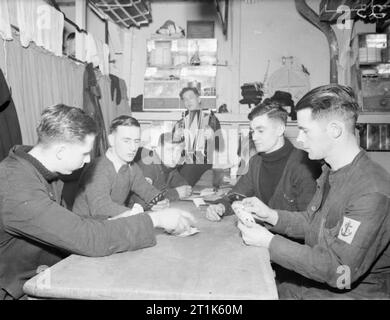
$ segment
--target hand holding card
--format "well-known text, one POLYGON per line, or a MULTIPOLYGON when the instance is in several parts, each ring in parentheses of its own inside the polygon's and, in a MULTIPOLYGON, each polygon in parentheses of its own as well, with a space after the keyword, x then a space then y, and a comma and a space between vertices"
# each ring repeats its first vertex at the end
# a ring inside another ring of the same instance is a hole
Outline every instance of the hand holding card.
POLYGON ((255 219, 254 218, 251 213, 245 210, 243 205, 241 201, 236 201, 232 203, 232 208, 236 215, 243 224, 248 227, 252 227, 256 225, 255 219))

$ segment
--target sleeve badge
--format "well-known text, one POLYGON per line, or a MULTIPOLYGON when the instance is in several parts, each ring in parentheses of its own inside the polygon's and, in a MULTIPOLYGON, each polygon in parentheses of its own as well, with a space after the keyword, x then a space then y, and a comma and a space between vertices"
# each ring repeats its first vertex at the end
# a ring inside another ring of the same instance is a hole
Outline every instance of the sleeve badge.
POLYGON ((339 231, 338 238, 349 244, 351 244, 356 233, 361 223, 361 222, 358 221, 350 218, 344 217, 343 218, 343 222, 341 227, 339 231))

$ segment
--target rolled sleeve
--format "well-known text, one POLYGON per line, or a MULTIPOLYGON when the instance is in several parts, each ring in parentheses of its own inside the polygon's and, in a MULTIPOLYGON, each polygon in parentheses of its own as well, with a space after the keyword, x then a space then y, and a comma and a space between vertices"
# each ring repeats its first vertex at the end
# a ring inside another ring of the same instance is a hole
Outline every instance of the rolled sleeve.
POLYGON ((278 214, 278 219, 276 225, 270 228, 270 231, 285 235, 290 237, 299 238, 304 238, 306 232, 309 227, 309 213, 306 211, 296 211, 292 212, 284 210, 276 210, 278 214))

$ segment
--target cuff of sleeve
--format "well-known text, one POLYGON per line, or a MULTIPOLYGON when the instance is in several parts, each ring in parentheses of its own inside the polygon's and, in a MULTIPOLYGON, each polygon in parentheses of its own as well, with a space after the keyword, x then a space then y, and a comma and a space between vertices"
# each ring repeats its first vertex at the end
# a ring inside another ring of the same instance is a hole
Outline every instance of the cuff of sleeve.
POLYGON ((154 228, 152 220, 148 214, 141 213, 128 218, 131 218, 129 222, 132 226, 133 232, 129 230, 128 235, 130 239, 130 243, 134 244, 130 248, 133 250, 149 247, 156 245, 156 240, 154 228))
POLYGON ((276 210, 278 214, 278 219, 277 223, 273 227, 269 228, 270 231, 278 233, 284 233, 284 232, 288 226, 289 223, 287 217, 288 211, 280 210, 276 210))

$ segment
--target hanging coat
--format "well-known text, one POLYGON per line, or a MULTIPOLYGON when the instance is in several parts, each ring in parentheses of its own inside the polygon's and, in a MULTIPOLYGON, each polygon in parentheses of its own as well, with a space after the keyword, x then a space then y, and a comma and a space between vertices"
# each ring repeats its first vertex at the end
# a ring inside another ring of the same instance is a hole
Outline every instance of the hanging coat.
POLYGON ((95 140, 93 151, 91 152, 92 158, 95 158, 105 154, 105 153, 108 148, 108 143, 107 136, 105 128, 103 116, 99 100, 101 99, 101 93, 100 88, 97 82, 96 76, 94 71, 92 63, 88 63, 86 67, 84 74, 84 87, 83 106, 83 110, 95 120, 98 126, 98 134, 95 140))
POLYGON ((15 145, 22 145, 22 140, 19 122, 14 103, 12 99, 10 91, 5 78, 1 69, 0 70, 0 162, 8 155, 10 149, 15 145))

